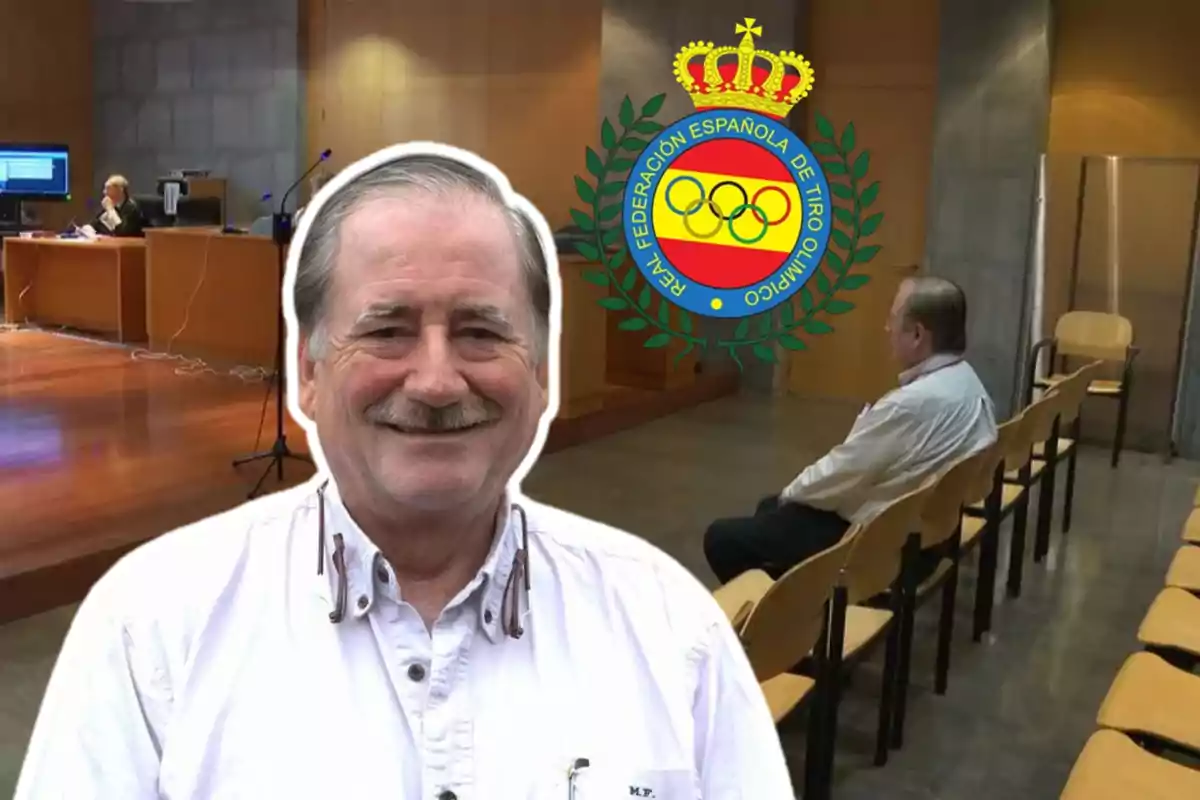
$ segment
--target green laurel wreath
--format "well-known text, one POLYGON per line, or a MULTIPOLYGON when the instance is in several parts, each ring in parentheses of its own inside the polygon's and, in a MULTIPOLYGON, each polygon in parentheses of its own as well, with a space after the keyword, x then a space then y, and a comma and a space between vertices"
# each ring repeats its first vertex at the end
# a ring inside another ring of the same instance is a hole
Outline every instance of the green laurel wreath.
MULTIPOLYGON (((852 270, 875 259, 881 247, 861 244, 861 240, 876 233, 885 214, 862 215, 877 200, 879 182, 860 188, 870 166, 870 150, 861 150, 855 157, 856 137, 853 121, 839 134, 823 115, 815 114, 818 137, 808 145, 819 160, 829 183, 833 218, 829 246, 820 264, 796 295, 767 312, 743 318, 730 338, 718 338, 712 345, 728 352, 740 370, 744 368, 740 354, 748 349, 760 361, 776 363, 776 345, 792 352, 808 349, 801 335, 818 336, 834 332, 834 326, 819 317, 846 314, 856 306, 835 296, 840 292, 857 290, 868 283, 871 277, 852 270), (832 203, 833 198, 848 202, 849 206, 832 203)), ((642 346, 661 349, 676 341, 685 345, 675 357, 676 362, 695 349, 708 350, 709 338, 695 335, 691 314, 673 304, 647 282, 635 263, 624 268, 628 252, 621 221, 627 172, 650 140, 641 137, 657 134, 665 127, 652 119, 664 105, 665 93, 649 99, 636 116, 629 96, 623 98, 618 117, 620 135, 606 116, 600 129, 604 157, 588 146, 585 164, 594 181, 575 176, 576 193, 589 210, 570 209, 573 220, 588 237, 573 244, 583 257, 604 269, 584 271, 584 278, 597 286, 610 288, 610 295, 597 301, 605 310, 630 314, 617 325, 620 330, 649 333, 642 346)))

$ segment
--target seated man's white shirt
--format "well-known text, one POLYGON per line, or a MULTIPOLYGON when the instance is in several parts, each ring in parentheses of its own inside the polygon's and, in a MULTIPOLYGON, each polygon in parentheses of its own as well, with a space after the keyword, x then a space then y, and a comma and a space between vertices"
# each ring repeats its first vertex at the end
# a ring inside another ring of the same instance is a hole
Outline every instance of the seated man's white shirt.
POLYGON ((110 231, 116 230, 121 225, 121 218, 114 208, 107 208, 99 218, 100 221, 105 224, 110 231))
POLYGON ((955 356, 935 356, 901 376, 902 385, 859 414, 846 440, 804 471, 782 492, 780 499, 834 512, 853 523, 866 522, 900 497, 917 488, 925 478, 992 444, 998 436, 993 403, 971 365, 955 356))
POLYGON ((530 606, 519 641, 506 636, 501 627, 503 594, 520 536, 520 514, 508 513, 484 568, 429 631, 413 608, 403 603, 385 559, 350 519, 332 482, 326 492, 325 574, 318 577, 318 483, 266 497, 159 538, 127 556, 96 584, 77 614, 51 678, 17 790, 17 800, 342 798, 557 800, 567 797, 567 768, 578 758, 590 759, 577 784, 580 798, 629 797, 634 786, 659 799, 794 798, 778 738, 763 696, 734 633, 711 595, 674 560, 632 535, 523 499, 528 521, 530 606), (333 533, 344 535, 348 589, 346 619, 330 623, 336 584, 331 559, 333 533))

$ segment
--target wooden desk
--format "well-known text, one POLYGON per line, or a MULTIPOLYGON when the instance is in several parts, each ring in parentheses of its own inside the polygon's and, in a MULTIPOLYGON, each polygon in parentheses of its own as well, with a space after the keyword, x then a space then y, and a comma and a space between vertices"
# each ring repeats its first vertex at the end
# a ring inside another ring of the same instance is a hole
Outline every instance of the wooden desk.
POLYGON ((217 367, 248 366, 273 370, 281 295, 276 246, 269 237, 222 234, 218 228, 147 229, 147 323, 150 350, 201 359, 217 367))
MULTIPOLYGON (((632 315, 628 312, 609 314, 606 323, 607 351, 608 357, 606 380, 610 385, 657 391, 678 389, 691 386, 695 383, 695 369, 699 353, 694 349, 686 355, 677 357, 687 346, 675 340, 667 347, 648 349, 642 344, 654 332, 647 330, 632 332, 619 329, 620 322, 632 315)), ((652 309, 656 310, 663 299, 655 292, 652 309)), ((620 296, 616 287, 608 289, 613 297, 620 296)), ((621 269, 621 275, 631 267, 628 261, 621 269)), ((693 315, 693 320, 701 325, 700 319, 693 315)))
POLYGON ((4 243, 4 301, 6 321, 10 323, 32 322, 48 325, 63 325, 86 331, 115 335, 119 342, 134 343, 146 341, 146 243, 140 239, 103 239, 95 241, 42 238, 5 238, 4 243))

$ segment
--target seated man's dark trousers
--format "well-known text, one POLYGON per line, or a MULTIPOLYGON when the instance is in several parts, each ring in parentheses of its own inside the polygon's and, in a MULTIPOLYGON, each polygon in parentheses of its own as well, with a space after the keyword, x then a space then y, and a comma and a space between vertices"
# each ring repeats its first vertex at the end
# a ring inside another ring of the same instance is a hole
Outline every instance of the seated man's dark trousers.
POLYGON ((777 495, 760 500, 754 516, 719 519, 710 525, 705 533, 704 550, 708 563, 722 584, 728 583, 744 572, 760 568, 773 579, 781 577, 787 570, 837 543, 850 527, 850 523, 835 513, 796 503, 780 503, 777 495))

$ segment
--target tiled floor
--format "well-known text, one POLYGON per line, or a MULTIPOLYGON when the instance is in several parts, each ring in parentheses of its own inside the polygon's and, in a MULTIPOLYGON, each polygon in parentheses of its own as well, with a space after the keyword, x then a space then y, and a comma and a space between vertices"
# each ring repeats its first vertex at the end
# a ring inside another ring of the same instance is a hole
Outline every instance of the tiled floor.
MULTIPOLYGON (((1179 462, 1165 467, 1157 457, 1129 453, 1118 471, 1109 470, 1104 452, 1083 450, 1078 478, 1075 525, 1067 541, 1056 534, 1048 564, 1028 568, 1021 600, 998 602, 993 637, 977 646, 969 641, 969 600, 973 595, 971 570, 964 574, 950 691, 944 698, 931 694, 934 607, 919 615, 907 744, 884 769, 869 767, 878 669, 865 664, 844 698, 839 740, 836 796, 841 799, 902 800, 1004 800, 1057 797, 1077 752, 1092 729, 1095 712, 1120 662, 1135 646, 1135 628, 1160 586, 1200 477, 1200 465, 1179 462)), ((546 457, 525 485, 529 495, 633 531, 662 546, 710 586, 714 583, 701 555, 701 533, 710 518, 750 508, 761 495, 780 488, 802 467, 842 435, 857 409, 825 407, 783 400, 739 398, 712 403, 638 429, 546 457)), ((73 609, 62 609, 0 628, 0 797, 11 792, 39 698, 73 609)), ((781 734, 799 780, 803 749, 803 726, 800 721, 785 723, 781 734)))

